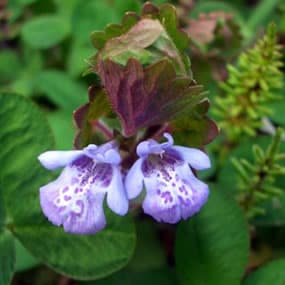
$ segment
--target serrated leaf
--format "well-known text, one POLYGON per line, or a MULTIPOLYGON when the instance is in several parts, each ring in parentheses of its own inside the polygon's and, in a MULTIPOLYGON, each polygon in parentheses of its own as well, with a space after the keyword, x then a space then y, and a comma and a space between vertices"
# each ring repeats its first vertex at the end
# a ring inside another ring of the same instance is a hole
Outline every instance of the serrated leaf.
POLYGON ((249 275, 246 280, 241 284, 246 285, 267 285, 272 284, 277 285, 281 285, 285 284, 285 272, 284 270, 285 266, 285 262, 284 258, 279 260, 275 260, 268 263, 249 275))
POLYGON ((247 225, 243 215, 237 204, 233 201, 227 198, 222 192, 216 191, 211 191, 209 200, 202 210, 198 214, 187 221, 179 224, 176 242, 176 260, 177 272, 182 284, 201 285, 226 285, 230 284, 235 285, 239 284, 244 273, 249 254, 249 241, 247 225))
POLYGON ((28 45, 33 48, 44 49, 49 48, 58 44, 64 39, 68 36, 70 31, 69 24, 65 18, 55 15, 47 15, 43 16, 39 16, 28 21, 26 21, 22 28, 21 34, 24 41, 28 45))
POLYGON ((106 89, 108 98, 114 110, 120 118, 125 136, 131 136, 140 128, 158 124, 162 122, 167 121, 182 113, 187 107, 197 105, 203 98, 201 91, 202 87, 194 84, 190 78, 177 77, 173 65, 166 59, 155 63, 145 68, 135 59, 130 59, 125 67, 108 60, 99 63, 98 71, 106 89))
POLYGON ((139 16, 132 12, 127 12, 124 16, 121 24, 111 24, 107 25, 104 31, 94 31, 91 35, 91 41, 94 47, 99 50, 103 48, 106 42, 113 37, 117 37, 128 31, 130 29, 138 22, 139 18, 139 16))
POLYGON ((0 231, 0 284, 3 285, 9 285, 12 278, 13 272, 14 274, 15 260, 15 253, 14 242, 13 238, 9 232, 7 231, 0 231))

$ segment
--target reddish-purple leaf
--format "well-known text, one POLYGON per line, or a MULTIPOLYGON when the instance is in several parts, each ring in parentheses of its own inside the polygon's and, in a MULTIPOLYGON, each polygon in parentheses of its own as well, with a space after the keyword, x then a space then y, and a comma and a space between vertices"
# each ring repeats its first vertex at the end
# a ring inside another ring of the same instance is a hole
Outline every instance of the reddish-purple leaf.
POLYGON ((190 78, 182 77, 177 77, 173 66, 169 60, 165 59, 148 66, 144 68, 137 60, 130 58, 126 66, 122 66, 108 59, 98 63, 97 70, 101 78, 107 92, 107 96, 115 112, 119 117, 123 127, 124 135, 130 136, 136 133, 139 128, 146 127, 166 122, 173 118, 190 106, 194 106, 202 100, 203 96, 201 93, 202 87, 195 84, 190 78))

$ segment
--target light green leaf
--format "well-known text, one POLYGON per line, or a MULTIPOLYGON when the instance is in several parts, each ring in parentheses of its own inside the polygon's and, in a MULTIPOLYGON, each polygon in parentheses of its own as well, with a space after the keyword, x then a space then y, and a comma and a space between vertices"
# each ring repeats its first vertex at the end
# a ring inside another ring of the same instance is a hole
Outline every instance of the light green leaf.
POLYGON ((15 255, 14 242, 13 238, 9 232, 5 231, 6 232, 0 232, 0 284, 3 285, 9 285, 14 271, 15 261, 15 255))
POLYGON ((76 130, 75 126, 73 124, 72 118, 72 114, 69 112, 57 111, 59 112, 52 112, 48 117, 49 122, 53 131, 55 137, 57 150, 58 149, 66 150, 74 148, 73 147, 73 141, 75 136, 76 130))
POLYGON ((284 285, 285 283, 285 260, 283 259, 279 259, 281 260, 277 260, 270 262, 264 266, 254 272, 250 274, 243 284, 244 285, 284 285))
POLYGON ((85 43, 81 43, 76 41, 75 40, 70 48, 70 51, 68 55, 67 62, 67 71, 69 75, 73 77, 77 77, 81 75, 86 68, 88 64, 84 61, 94 52, 94 48, 92 47, 91 42, 85 43))
POLYGON ((45 94, 54 103, 59 107, 66 110, 70 112, 70 119, 73 111, 87 101, 87 86, 85 86, 80 82, 73 79, 63 72, 55 70, 46 70, 41 72, 35 80, 35 88, 41 93, 45 94))
POLYGON ((209 200, 202 210, 195 216, 184 222, 179 225, 176 242, 176 263, 178 275, 182 284, 201 285, 238 285, 244 272, 248 257, 249 240, 248 236, 247 225, 241 211, 235 203, 235 202, 227 198, 222 192, 212 191, 210 195, 209 200))
POLYGON ((68 36, 70 31, 69 22, 62 17, 55 15, 47 15, 43 16, 40 16, 36 18, 33 18, 25 23, 22 28, 21 34, 23 39, 25 43, 34 48, 45 49, 54 46, 59 43, 68 36))
POLYGON ((114 23, 119 23, 121 18, 125 12, 130 10, 135 11, 139 10, 139 1, 135 0, 128 0, 120 1, 122 0, 108 1, 100 1, 86 0, 83 2, 78 0, 78 4, 75 9, 72 20, 72 31, 77 40, 84 42, 89 42, 89 38, 92 31, 98 30, 102 30, 107 24, 114 23))
POLYGON ((79 283, 79 285, 134 285, 143 285, 147 284, 154 285, 152 284, 161 285, 171 285, 178 284, 176 278, 175 272, 172 268, 164 267, 163 268, 140 271, 134 271, 126 269, 120 271, 108 277, 101 280, 96 281, 86 282, 79 283))

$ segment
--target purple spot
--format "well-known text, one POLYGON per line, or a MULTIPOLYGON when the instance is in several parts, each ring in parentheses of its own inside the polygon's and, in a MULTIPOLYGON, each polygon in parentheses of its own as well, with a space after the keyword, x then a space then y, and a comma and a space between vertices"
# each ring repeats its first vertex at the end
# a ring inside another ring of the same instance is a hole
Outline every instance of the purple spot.
POLYGON ((164 200, 164 203, 167 204, 168 202, 172 202, 173 200, 173 198, 170 192, 168 191, 164 192, 163 192, 160 194, 161 198, 165 199, 164 200))
POLYGON ((79 188, 76 188, 74 191, 75 194, 79 193, 79 188))
POLYGON ((74 176, 71 180, 71 185, 77 184, 79 181, 79 179, 75 177, 74 176))
POLYGON ((183 198, 184 197, 178 196, 179 201, 182 206, 189 206, 191 203, 190 199, 187 198, 185 201, 183 198))
POLYGON ((174 183, 171 184, 173 185, 171 186, 176 187, 176 184, 174 183))
POLYGON ((67 185, 62 191, 62 193, 66 193, 69 189, 69 187, 67 185))
POLYGON ((64 198, 65 201, 68 201, 72 199, 72 197, 67 195, 65 195, 64 198))

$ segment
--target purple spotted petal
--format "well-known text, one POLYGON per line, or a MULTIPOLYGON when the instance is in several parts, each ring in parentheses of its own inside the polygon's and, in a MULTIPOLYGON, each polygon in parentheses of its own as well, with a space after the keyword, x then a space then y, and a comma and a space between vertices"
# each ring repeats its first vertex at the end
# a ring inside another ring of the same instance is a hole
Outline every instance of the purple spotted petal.
POLYGON ((98 193, 92 194, 89 192, 85 198, 87 199, 80 199, 76 201, 76 205, 78 208, 76 212, 71 212, 68 216, 64 222, 63 226, 65 231, 68 232, 80 234, 94 234, 103 229, 106 225, 106 221, 103 209, 103 205, 104 193, 98 193))
POLYGON ((82 156, 64 169, 62 173, 57 180, 48 184, 40 189, 40 193, 41 205, 44 213, 51 222, 58 226, 63 224, 65 231, 80 234, 88 234, 95 233, 102 229, 106 224, 103 209, 103 200, 106 192, 112 181, 113 170, 111 164, 101 163, 97 164, 90 158, 86 156, 82 156))
POLYGON ((143 188, 143 180, 142 167, 143 159, 138 159, 131 168, 127 174, 125 180, 125 186, 127 193, 129 199, 133 199, 137 197, 141 192, 143 188))
POLYGON ((187 163, 185 162, 181 153, 172 147, 165 148, 164 152, 158 155, 151 154, 151 155, 143 159, 141 169, 143 174, 143 178, 147 193, 143 205, 144 212, 150 215, 158 221, 169 223, 177 223, 181 218, 186 219, 198 212, 207 200, 208 194, 208 186, 195 177, 187 163))
POLYGON ((122 180, 122 178, 120 170, 115 166, 113 166, 113 177, 111 182, 107 190, 108 191, 107 198, 107 203, 110 209, 112 210, 119 215, 124 215, 127 213, 128 209, 128 201, 124 186, 122 180))
POLYGON ((52 170, 58 168, 63 167, 71 163, 82 155, 84 153, 81 151, 76 150, 74 151, 48 151, 41 154, 38 158, 42 165, 46 168, 50 170, 52 170))
POLYGON ((179 146, 173 146, 172 148, 179 152, 183 159, 193 167, 194 169, 201 170, 210 168, 211 166, 210 160, 207 154, 206 154, 200 150, 192 148, 185 147, 179 146))

